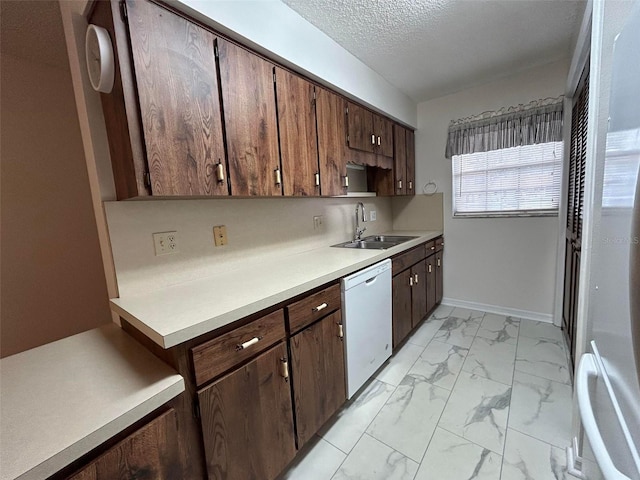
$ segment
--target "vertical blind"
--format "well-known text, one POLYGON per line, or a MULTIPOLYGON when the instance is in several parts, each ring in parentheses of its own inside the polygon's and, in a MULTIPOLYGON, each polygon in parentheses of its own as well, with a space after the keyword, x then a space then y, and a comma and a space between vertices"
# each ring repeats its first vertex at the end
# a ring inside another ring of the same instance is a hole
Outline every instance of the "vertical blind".
POLYGON ((452 159, 453 193, 453 212, 455 216, 472 215, 534 215, 557 214, 562 173, 562 133, 563 97, 535 101, 495 112, 485 112, 476 116, 452 121, 449 127, 445 156, 452 159))

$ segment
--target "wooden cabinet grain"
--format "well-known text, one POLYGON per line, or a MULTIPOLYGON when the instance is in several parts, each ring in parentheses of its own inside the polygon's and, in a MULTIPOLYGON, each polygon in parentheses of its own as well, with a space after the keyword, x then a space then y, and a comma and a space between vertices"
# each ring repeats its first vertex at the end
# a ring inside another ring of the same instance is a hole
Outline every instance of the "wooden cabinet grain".
POLYGON ((434 255, 435 257, 435 303, 438 304, 440 303, 443 297, 443 265, 442 263, 443 255, 441 250, 434 255))
POLYGON ((275 72, 278 122, 283 176, 283 195, 288 196, 320 196, 320 175, 318 161, 318 148, 316 122, 316 108, 314 94, 314 85, 308 81, 277 66, 275 72))
POLYGON ((394 127, 394 195, 405 195, 407 184, 406 180, 407 166, 406 133, 406 128, 396 124, 394 127))
POLYGON ((287 379, 283 378, 283 368, 286 368, 287 352, 286 343, 280 343, 247 364, 198 392, 198 396, 207 469, 209 479, 221 480, 274 479, 294 457, 296 452, 290 387, 287 379))
POLYGON ((427 288, 426 261, 422 260, 411 267, 412 283, 412 302, 411 325, 413 329, 419 324, 427 313, 427 288))
POLYGON ((405 191, 406 195, 415 195, 415 136, 414 131, 407 129, 405 131, 406 153, 406 189, 405 191))
POLYGON ((425 261, 426 263, 426 284, 427 306, 427 311, 430 312, 437 305, 436 298, 436 269, 435 254, 429 252, 425 261))
POLYGON ((411 269, 410 267, 392 278, 392 320, 393 346, 394 350, 406 337, 412 331, 412 318, 411 314, 412 310, 412 288, 411 284, 412 280, 411 269))
POLYGON ((127 480, 135 478, 145 478, 161 480, 171 480, 184 477, 178 453, 178 440, 175 410, 170 409, 121 441, 69 478, 69 480, 127 480))
POLYGON ((373 114, 374 134, 376 137, 375 153, 388 157, 393 157, 394 153, 393 148, 394 148, 393 139, 393 124, 387 119, 379 115, 373 114))
POLYGON ((346 147, 345 141, 346 137, 346 130, 345 99, 323 88, 316 86, 316 106, 319 166, 321 181, 321 195, 326 196, 342 195, 347 193, 346 180, 347 176, 346 159, 345 155, 346 147))
POLYGON ((228 41, 217 39, 220 74, 220 84, 227 144, 230 183, 232 195, 249 196, 270 196, 282 194, 281 171, 279 155, 274 78, 274 65, 260 57, 228 41))
POLYGON ((343 404, 346 400, 345 380, 344 347, 341 335, 341 310, 337 310, 323 319, 309 326, 291 338, 292 376, 297 434, 298 438, 298 448, 302 447, 343 404))
POLYGON ((373 127, 373 118, 372 113, 359 105, 348 102, 348 125, 348 130, 347 143, 350 148, 367 152, 374 152, 375 142, 375 137, 373 127))

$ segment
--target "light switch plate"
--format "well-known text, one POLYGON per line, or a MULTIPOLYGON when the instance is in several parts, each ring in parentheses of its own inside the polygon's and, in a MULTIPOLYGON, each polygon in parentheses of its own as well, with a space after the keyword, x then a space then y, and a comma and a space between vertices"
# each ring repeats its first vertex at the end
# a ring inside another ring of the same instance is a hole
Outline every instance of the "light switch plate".
POLYGON ((216 246, 222 246, 228 244, 226 227, 224 224, 219 226, 214 226, 213 228, 214 242, 216 246))
POLYGON ((323 224, 323 216, 321 215, 317 215, 313 217, 314 230, 321 229, 323 224))
POLYGON ((178 246, 177 231, 171 231, 165 232, 153 233, 154 247, 156 256, 176 253, 179 251, 178 246))

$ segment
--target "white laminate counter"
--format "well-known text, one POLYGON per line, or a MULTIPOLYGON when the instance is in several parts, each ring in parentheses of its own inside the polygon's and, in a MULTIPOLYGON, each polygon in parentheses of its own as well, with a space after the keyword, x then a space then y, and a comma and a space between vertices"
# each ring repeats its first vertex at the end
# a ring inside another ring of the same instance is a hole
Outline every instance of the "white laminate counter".
POLYGON ((61 469, 184 391, 183 378, 139 344, 115 324, 110 324, 5 358, 0 361, 0 480, 45 478, 61 469))
POLYGON ((169 348, 269 307, 324 284, 347 275, 441 235, 443 231, 403 231, 399 232, 388 232, 387 235, 405 235, 418 237, 400 245, 384 250, 373 250, 324 247, 288 256, 274 255, 231 272, 227 272, 194 281, 186 282, 149 293, 112 299, 110 308, 160 346, 169 348))

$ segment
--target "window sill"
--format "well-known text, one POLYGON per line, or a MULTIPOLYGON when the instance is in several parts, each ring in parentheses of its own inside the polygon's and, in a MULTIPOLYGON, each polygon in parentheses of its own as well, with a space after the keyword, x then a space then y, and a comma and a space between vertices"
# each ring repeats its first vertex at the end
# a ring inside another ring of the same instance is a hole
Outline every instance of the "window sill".
POLYGON ((558 217, 558 211, 551 211, 549 212, 488 212, 466 213, 452 213, 452 219, 471 218, 505 218, 528 217, 558 217))

